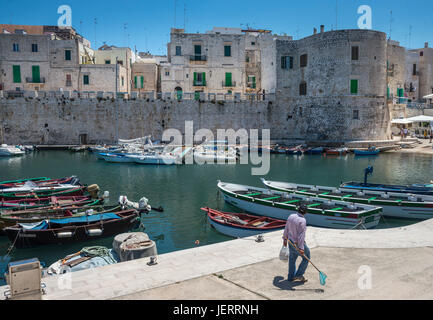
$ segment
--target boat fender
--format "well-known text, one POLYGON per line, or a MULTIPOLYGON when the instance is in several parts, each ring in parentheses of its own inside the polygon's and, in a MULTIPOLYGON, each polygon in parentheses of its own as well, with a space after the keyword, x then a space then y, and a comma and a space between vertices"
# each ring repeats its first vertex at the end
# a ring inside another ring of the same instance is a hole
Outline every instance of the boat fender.
POLYGON ((87 234, 90 236, 98 236, 102 235, 103 231, 100 229, 89 229, 88 231, 87 229, 87 234))
POLYGON ((389 199, 389 195, 386 193, 382 194, 381 197, 385 199, 389 199))
POLYGON ((361 191, 356 194, 359 196, 364 196, 365 195, 364 192, 361 191))
POLYGON ((60 232, 55 235, 59 238, 71 238, 73 234, 71 234, 73 233, 69 231, 67 232, 60 232))
POLYGON ((412 202, 416 202, 417 201, 417 197, 413 196, 409 196, 408 199, 408 200, 412 202))

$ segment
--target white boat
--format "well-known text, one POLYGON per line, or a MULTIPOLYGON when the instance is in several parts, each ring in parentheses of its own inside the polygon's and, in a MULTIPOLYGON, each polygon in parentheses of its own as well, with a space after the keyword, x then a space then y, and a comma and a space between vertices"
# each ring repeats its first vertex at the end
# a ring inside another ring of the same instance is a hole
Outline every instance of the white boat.
POLYGON ((204 163, 209 164, 223 164, 227 163, 232 164, 236 163, 237 160, 236 151, 235 149, 230 147, 212 146, 198 146, 200 147, 195 147, 193 153, 195 162, 200 164, 204 163))
POLYGON ((0 147, 0 156, 20 156, 25 154, 25 151, 20 150, 20 149, 13 146, 9 146, 6 144, 2 144, 0 147))
POLYGON ((367 190, 357 190, 346 188, 342 188, 308 185, 284 182, 270 181, 262 179, 262 182, 269 188, 277 191, 294 193, 305 196, 310 196, 324 198, 332 201, 339 200, 360 204, 366 204, 379 206, 383 208, 383 215, 387 217, 417 219, 428 219, 433 218, 433 196, 412 194, 408 193, 386 192, 367 190))
POLYGON ((296 213, 298 205, 305 204, 308 208, 308 212, 306 215, 307 224, 313 226, 340 229, 369 228, 373 228, 377 226, 380 220, 382 208, 376 206, 356 204, 342 201, 332 201, 322 198, 302 196, 293 193, 281 192, 260 188, 218 181, 218 187, 223 195, 226 202, 248 212, 281 220, 286 220, 292 214, 296 213))
POLYGON ((172 165, 176 164, 177 157, 173 155, 169 154, 150 152, 151 153, 146 153, 139 155, 127 155, 126 157, 133 160, 135 163, 140 164, 161 165, 172 165))
POLYGON ((98 153, 98 158, 100 158, 108 162, 119 163, 132 163, 136 162, 132 158, 128 157, 128 154, 122 154, 102 153, 98 153))

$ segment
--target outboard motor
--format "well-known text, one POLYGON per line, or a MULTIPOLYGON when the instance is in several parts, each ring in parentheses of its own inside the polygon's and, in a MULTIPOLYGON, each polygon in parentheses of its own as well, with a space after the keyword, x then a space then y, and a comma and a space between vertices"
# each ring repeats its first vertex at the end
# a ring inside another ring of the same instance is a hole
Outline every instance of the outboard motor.
POLYGON ((367 179, 368 175, 372 175, 373 173, 373 168, 374 167, 370 166, 365 169, 364 170, 364 185, 367 185, 367 179))
POLYGON ((68 183, 75 186, 80 186, 82 185, 78 177, 74 176, 72 176, 71 179, 72 180, 68 183))

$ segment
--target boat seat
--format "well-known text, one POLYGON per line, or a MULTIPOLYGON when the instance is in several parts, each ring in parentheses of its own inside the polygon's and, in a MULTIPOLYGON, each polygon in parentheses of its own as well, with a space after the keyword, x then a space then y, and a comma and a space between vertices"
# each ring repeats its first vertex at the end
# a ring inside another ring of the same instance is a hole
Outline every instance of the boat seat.
POLYGON ((326 192, 319 195, 323 196, 331 194, 329 193, 331 192, 326 192))
POLYGON ((290 204, 300 202, 300 200, 290 200, 292 201, 282 202, 282 204, 290 204))
POLYGON ((376 198, 378 197, 373 197, 367 200, 371 201, 378 199, 376 198))
POLYGON ((344 209, 341 207, 337 207, 339 208, 336 208, 328 210, 326 211, 338 211, 344 209))
POLYGON ((281 196, 275 196, 277 197, 273 197, 261 199, 262 200, 273 200, 281 198, 281 196))
POLYGON ((322 205, 321 203, 315 203, 317 204, 313 204, 306 206, 309 208, 316 207, 322 205))
POLYGON ((263 193, 253 193, 251 194, 247 194, 243 196, 247 196, 250 197, 253 196, 258 196, 262 194, 263 193))

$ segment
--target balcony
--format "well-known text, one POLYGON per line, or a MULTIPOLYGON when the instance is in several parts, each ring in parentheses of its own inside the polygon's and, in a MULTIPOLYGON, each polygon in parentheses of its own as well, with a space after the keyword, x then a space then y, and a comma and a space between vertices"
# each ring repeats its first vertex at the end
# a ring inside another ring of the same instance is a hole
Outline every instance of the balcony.
POLYGON ((229 82, 223 81, 222 82, 222 87, 236 87, 236 82, 234 81, 229 82))
POLYGON ((196 80, 197 81, 193 81, 193 86, 206 86, 206 81, 202 81, 204 80, 200 81, 196 80))
POLYGON ((256 82, 247 82, 247 88, 257 89, 256 88, 256 82))
POLYGON ((40 77, 38 82, 37 79, 33 79, 32 77, 26 77, 26 83, 45 83, 45 79, 44 77, 40 77))
POLYGON ((207 61, 207 56, 203 55, 190 55, 190 61, 207 61))

